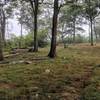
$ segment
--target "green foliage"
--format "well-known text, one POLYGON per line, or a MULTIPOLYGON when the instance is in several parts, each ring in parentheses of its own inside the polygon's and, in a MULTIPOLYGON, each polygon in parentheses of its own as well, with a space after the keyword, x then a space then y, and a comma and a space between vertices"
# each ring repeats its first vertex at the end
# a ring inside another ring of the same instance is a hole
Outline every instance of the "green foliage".
MULTIPOLYGON (((75 43, 87 43, 88 41, 88 37, 83 36, 85 35, 76 34, 75 39, 75 43)), ((68 44, 70 44, 74 42, 73 39, 73 37, 72 36, 68 36, 66 37, 62 40, 58 41, 61 43, 63 42, 65 45, 68 44)))
POLYGON ((83 43, 85 40, 84 36, 81 36, 79 33, 78 35, 77 33, 75 42, 78 43, 83 43))
MULTIPOLYGON (((10 40, 7 40, 6 44, 6 48, 10 49, 11 48, 21 48, 32 47, 33 46, 33 42, 34 38, 33 33, 30 33, 25 36, 21 37, 19 37, 21 36, 17 37, 14 35, 13 34, 10 40)), ((38 46, 40 47, 44 47, 48 44, 47 35, 47 30, 40 30, 38 33, 38 46)))
POLYGON ((6 46, 5 47, 9 49, 12 48, 19 48, 20 37, 18 37, 13 34, 12 35, 10 40, 9 38, 6 42, 6 46))
POLYGON ((38 43, 39 47, 44 47, 48 44, 47 33, 48 30, 40 30, 38 33, 38 43))
POLYGON ((89 20, 92 19, 93 20, 97 15, 98 17, 98 12, 97 8, 98 8, 97 4, 99 4, 99 1, 97 0, 85 0, 85 12, 86 16, 89 20))
POLYGON ((25 43, 26 48, 28 46, 32 46, 33 44, 33 35, 34 34, 31 33, 27 34, 25 37, 24 35, 25 43))
MULTIPOLYGON (((40 47, 44 47, 48 44, 47 35, 47 30, 40 30, 38 33, 38 46, 40 47)), ((25 46, 33 46, 34 41, 33 43, 33 41, 34 37, 32 33, 29 34, 24 37, 25 39, 25 46)))

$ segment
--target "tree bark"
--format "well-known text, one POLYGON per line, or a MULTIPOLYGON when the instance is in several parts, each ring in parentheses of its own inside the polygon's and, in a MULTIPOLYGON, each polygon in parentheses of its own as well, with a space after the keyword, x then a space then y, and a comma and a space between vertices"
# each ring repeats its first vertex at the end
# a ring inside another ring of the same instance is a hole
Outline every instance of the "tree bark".
POLYGON ((3 57, 2 49, 0 47, 0 60, 1 62, 4 58, 3 57))
POLYGON ((92 18, 90 18, 91 28, 91 46, 95 45, 94 44, 93 35, 93 22, 92 18))
POLYGON ((96 40, 96 44, 98 42, 98 38, 96 30, 95 19, 93 25, 94 23, 93 27, 94 25, 94 32, 96 40))
POLYGON ((32 8, 33 10, 32 16, 34 21, 33 23, 34 25, 33 24, 34 28, 34 43, 33 44, 34 48, 29 49, 29 52, 37 52, 38 50, 38 40, 37 36, 38 30, 38 24, 37 26, 38 22, 37 23, 38 15, 38 10, 39 4, 39 0, 36 0, 32 1, 34 0, 29 0, 32 8))
POLYGON ((52 23, 52 33, 51 44, 50 51, 48 55, 50 58, 54 58, 56 55, 56 45, 57 31, 57 21, 59 10, 58 4, 58 0, 54 0, 54 11, 52 23))
POLYGON ((38 50, 38 42, 37 35, 38 29, 37 24, 38 12, 38 0, 34 0, 35 5, 34 18, 34 50, 32 51, 37 52, 38 50))
POLYGON ((89 40, 88 40, 90 44, 91 42, 91 24, 89 20, 89 31, 88 29, 89 35, 89 40))
POLYGON ((74 45, 76 41, 76 25, 75 21, 76 23, 76 18, 74 18, 73 21, 73 41, 74 45))
POLYGON ((0 12, 0 61, 4 60, 3 59, 3 55, 2 46, 3 35, 2 30, 3 32, 2 28, 3 30, 3 24, 2 26, 3 22, 3 11, 1 7, 0 12))
POLYGON ((2 33, 0 31, 0 61, 4 60, 3 59, 3 55, 2 46, 2 33))
POLYGON ((23 26, 21 22, 20 27, 21 25, 20 30, 20 39, 19 44, 19 48, 22 48, 22 44, 23 40, 22 41, 23 35, 23 27, 21 26, 23 26))
POLYGON ((6 19, 4 11, 2 11, 2 18, 3 16, 2 21, 2 29, 1 27, 2 31, 1 29, 2 35, 2 39, 5 44, 5 29, 6 23, 6 19))

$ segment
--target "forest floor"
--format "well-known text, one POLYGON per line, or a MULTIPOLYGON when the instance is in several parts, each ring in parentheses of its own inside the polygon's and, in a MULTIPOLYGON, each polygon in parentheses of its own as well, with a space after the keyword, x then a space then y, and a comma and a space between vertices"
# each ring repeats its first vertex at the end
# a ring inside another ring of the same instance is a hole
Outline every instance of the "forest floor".
POLYGON ((45 56, 48 54, 49 48, 41 49, 40 49, 38 53, 30 53, 25 51, 21 52, 19 52, 15 55, 13 55, 5 53, 5 61, 1 62, 0 63, 0 100, 100 100, 100 46, 96 46, 92 47, 87 45, 77 45, 73 46, 69 46, 68 48, 64 49, 62 46, 57 48, 57 56, 55 59, 51 59, 45 56))

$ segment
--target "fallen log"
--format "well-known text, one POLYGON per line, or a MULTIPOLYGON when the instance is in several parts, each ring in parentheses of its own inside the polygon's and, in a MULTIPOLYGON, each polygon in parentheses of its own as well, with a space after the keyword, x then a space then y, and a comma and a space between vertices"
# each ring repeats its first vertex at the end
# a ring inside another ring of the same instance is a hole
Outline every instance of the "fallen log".
POLYGON ((6 55, 3 57, 7 58, 12 57, 19 55, 19 53, 15 53, 17 54, 12 54, 6 55))
MULTIPOLYGON (((1 61, 0 64, 30 64, 34 61, 35 61, 48 60, 48 58, 47 57, 39 58, 41 57, 37 58, 33 58, 30 60, 23 60, 11 61, 1 61)), ((6 59, 7 58, 18 55, 19 54, 15 54, 11 55, 6 55, 6 59)))
POLYGON ((0 61, 0 64, 8 64, 10 62, 8 61, 0 61))

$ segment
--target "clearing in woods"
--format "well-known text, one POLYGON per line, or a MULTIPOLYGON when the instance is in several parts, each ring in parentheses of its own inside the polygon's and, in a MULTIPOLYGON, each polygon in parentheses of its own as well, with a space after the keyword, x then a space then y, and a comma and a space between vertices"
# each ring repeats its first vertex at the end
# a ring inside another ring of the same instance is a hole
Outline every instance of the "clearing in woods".
POLYGON ((54 59, 50 59, 46 57, 43 56, 47 54, 49 49, 42 49, 37 53, 29 53, 25 51, 19 53, 15 55, 9 55, 5 54, 5 58, 6 58, 4 62, 0 62, 0 100, 8 100, 7 97, 10 100, 100 100, 100 46, 95 46, 93 47, 81 45, 75 46, 70 46, 64 50, 63 47, 58 47, 57 53, 58 53, 57 57, 54 59))

